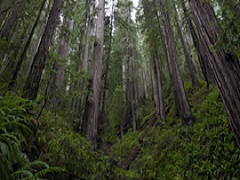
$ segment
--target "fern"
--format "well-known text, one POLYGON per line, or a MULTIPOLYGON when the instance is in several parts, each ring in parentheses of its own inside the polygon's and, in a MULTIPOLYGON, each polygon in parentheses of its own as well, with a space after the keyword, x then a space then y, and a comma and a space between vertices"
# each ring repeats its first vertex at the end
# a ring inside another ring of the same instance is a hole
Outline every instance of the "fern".
POLYGON ((56 167, 49 167, 49 165, 48 164, 44 162, 39 160, 36 160, 32 162, 29 162, 24 166, 23 167, 12 174, 11 173, 11 177, 14 179, 29 180, 38 180, 42 177, 43 177, 49 173, 53 173, 62 172, 66 171, 62 168, 56 167))
POLYGON ((35 161, 29 163, 24 166, 23 169, 32 169, 38 167, 49 168, 49 165, 48 164, 44 162, 39 160, 35 160, 35 161))
POLYGON ((40 171, 34 175, 36 178, 44 177, 46 175, 50 173, 56 173, 65 172, 66 170, 62 168, 58 167, 50 167, 45 169, 44 169, 40 171))

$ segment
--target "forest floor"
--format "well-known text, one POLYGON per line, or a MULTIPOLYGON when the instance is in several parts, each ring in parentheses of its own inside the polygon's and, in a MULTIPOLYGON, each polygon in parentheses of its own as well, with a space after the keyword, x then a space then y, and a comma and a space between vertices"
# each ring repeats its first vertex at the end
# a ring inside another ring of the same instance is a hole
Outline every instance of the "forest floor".
POLYGON ((171 96, 166 102, 167 119, 159 121, 154 115, 154 108, 151 101, 145 102, 145 104, 140 105, 138 114, 140 118, 141 128, 135 132, 131 129, 120 139, 118 131, 115 127, 107 133, 103 134, 102 140, 102 144, 97 151, 91 144, 72 127, 72 121, 65 116, 57 116, 47 109, 43 111, 42 115, 38 121, 33 118, 34 114, 38 114, 39 110, 34 110, 30 112, 23 111, 31 107, 27 101, 12 95, 1 96, 0 107, 0 117, 1 121, 0 125, 0 157, 1 161, 0 170, 0 179, 19 179, 27 178, 38 179, 42 178, 49 179, 164 179, 240 179, 240 152, 235 143, 233 135, 230 128, 223 104, 217 89, 208 90, 203 84, 200 88, 194 89, 190 87, 186 87, 186 91, 188 95, 193 115, 196 120, 195 124, 191 126, 184 126, 181 120, 176 117, 176 110, 171 96))

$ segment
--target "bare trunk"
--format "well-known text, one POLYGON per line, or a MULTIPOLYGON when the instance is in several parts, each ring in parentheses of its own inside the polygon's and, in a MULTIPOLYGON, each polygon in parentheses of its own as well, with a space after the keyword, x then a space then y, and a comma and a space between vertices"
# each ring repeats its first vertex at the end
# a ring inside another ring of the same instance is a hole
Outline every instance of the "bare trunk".
POLYGON ((192 86, 198 86, 199 84, 197 77, 197 74, 195 70, 193 62, 192 62, 190 54, 187 48, 187 46, 185 40, 184 41, 182 30, 179 24, 178 16, 176 8, 176 7, 174 4, 175 8, 174 7, 175 15, 175 19, 177 31, 180 41, 182 45, 183 51, 185 58, 185 60, 187 64, 188 69, 192 84, 192 86))
POLYGON ((90 3, 90 12, 88 16, 88 20, 87 31, 86 37, 85 48, 84 57, 82 65, 83 70, 88 71, 89 57, 89 52, 91 48, 90 49, 91 35, 93 23, 93 15, 94 3, 92 0, 90 3))
POLYGON ((176 48, 176 46, 174 40, 174 35, 173 30, 171 25, 171 21, 168 13, 166 9, 166 1, 164 0, 159 0, 161 12, 163 16, 164 27, 165 31, 166 41, 167 46, 168 64, 171 79, 173 87, 174 87, 174 93, 176 105, 178 113, 178 114, 182 119, 184 123, 184 124, 189 125, 193 124, 193 119, 190 107, 185 93, 183 81, 179 70, 178 63, 176 48))
MULTIPOLYGON (((90 2, 90 7, 89 8, 89 4, 86 4, 86 29, 87 30, 86 32, 85 43, 84 54, 82 54, 83 59, 82 60, 82 65, 81 69, 87 74, 89 72, 90 66, 89 68, 90 62, 90 51, 92 47, 91 40, 91 35, 93 27, 93 15, 95 3, 95 0, 91 0, 90 2)), ((78 84, 82 84, 80 86, 80 90, 82 93, 80 97, 80 99, 77 103, 79 104, 78 110, 81 117, 82 111, 83 110, 82 123, 82 127, 81 129, 82 135, 86 135, 87 131, 88 121, 88 116, 87 112, 89 107, 89 93, 90 91, 87 90, 91 88, 89 87, 87 87, 87 83, 88 79, 84 78, 81 83, 79 81, 78 84)), ((91 85, 92 84, 88 85, 91 86, 91 85)), ((85 2, 88 3, 89 3, 89 2, 85 2)))
POLYGON ((240 75, 240 64, 238 59, 229 53, 225 52, 221 49, 215 50, 211 48, 217 43, 217 39, 221 32, 221 29, 217 21, 213 10, 209 4, 206 0, 190 0, 190 6, 193 13, 194 20, 199 31, 200 37, 206 47, 210 51, 213 58, 208 60, 214 73, 214 76, 222 97, 229 119, 231 127, 235 135, 238 146, 240 147, 240 114, 239 110, 240 104, 240 81, 239 83, 240 75))
POLYGON ((33 49, 31 54, 31 58, 29 63, 28 68, 26 72, 26 76, 27 78, 30 72, 33 61, 36 54, 42 38, 46 25, 48 19, 49 13, 48 13, 50 10, 49 11, 50 7, 50 3, 51 4, 49 1, 47 11, 44 17, 42 24, 38 33, 37 34, 37 38, 35 43, 34 44, 33 49))
POLYGON ((129 128, 133 127, 134 131, 136 131, 138 127, 138 119, 136 111, 137 105, 137 97, 136 86, 136 82, 134 70, 134 61, 133 52, 132 45, 133 47, 132 40, 131 34, 130 36, 129 34, 128 41, 128 65, 127 74, 128 72, 126 91, 127 89, 127 106, 126 119, 125 130, 129 129, 129 128))
POLYGON ((143 76, 142 74, 143 78, 144 93, 144 96, 146 100, 149 96, 149 94, 148 89, 149 91, 148 86, 150 81, 149 80, 149 76, 147 64, 146 59, 144 59, 143 62, 142 67, 143 65, 142 69, 143 68, 142 72, 143 76))
MULTIPOLYGON (((136 77, 135 79, 136 74, 135 67, 133 49, 133 41, 132 36, 129 31, 128 34, 129 32, 127 40, 128 44, 128 51, 127 70, 127 83, 126 88, 127 94, 126 92, 127 104, 127 108, 125 124, 125 133, 129 128, 133 127, 133 128, 135 132, 138 128, 138 118, 136 110, 137 110, 137 92, 136 77)), ((128 10, 128 23, 132 22, 131 21, 131 7, 129 7, 128 10)))
POLYGON ((213 73, 211 69, 210 68, 209 62, 207 60, 207 53, 203 46, 200 39, 199 39, 197 34, 195 30, 191 19, 189 18, 188 13, 184 0, 182 0, 182 6, 185 16, 187 19, 188 24, 192 38, 193 38, 193 42, 197 52, 198 58, 202 71, 203 74, 209 88, 211 88, 213 87, 215 82, 214 81, 213 73))
MULTIPOLYGON (((106 64, 105 62, 106 66, 105 71, 103 77, 103 89, 102 102, 102 106, 101 115, 100 122, 101 120, 103 125, 104 124, 105 116, 105 111, 106 105, 105 105, 107 89, 108 83, 108 79, 110 64, 111 55, 112 45, 112 40, 113 24, 113 13, 110 18, 110 22, 109 39, 109 43, 107 53, 106 64)), ((114 5, 112 5, 112 13, 114 9, 114 5)), ((105 123, 108 125, 108 124, 106 121, 105 123)))
POLYGON ((42 5, 41 3, 40 11, 39 9, 38 15, 34 23, 29 36, 27 41, 24 47, 23 51, 20 56, 20 58, 17 62, 15 70, 13 75, 11 79, 9 84, 9 88, 10 90, 14 87, 16 79, 17 79, 18 75, 19 72, 21 68, 26 55, 27 51, 29 48, 32 38, 34 34, 34 32, 39 22, 40 17, 43 9, 46 2, 46 0, 43 0, 42 5))
POLYGON ((153 56, 151 64, 152 70, 152 75, 153 95, 155 104, 156 114, 160 119, 164 119, 165 117, 164 105, 163 98, 163 91, 161 81, 161 77, 159 68, 160 68, 158 60, 158 57, 156 53, 153 56))
POLYGON ((46 59, 48 54, 51 41, 52 37, 53 37, 54 33, 61 7, 62 3, 62 0, 55 0, 52 7, 49 17, 46 27, 45 31, 42 38, 39 46, 38 51, 35 56, 34 59, 31 69, 30 73, 28 76, 25 84, 23 97, 33 100, 35 100, 37 96, 40 82, 45 65, 46 59))
POLYGON ((192 45, 193 45, 193 44, 192 40, 190 36, 192 35, 187 33, 189 32, 184 31, 186 32, 184 33, 183 33, 185 40, 187 48, 188 50, 189 48, 192 64, 193 62, 194 70, 196 73, 197 78, 199 79, 200 76, 199 71, 198 65, 195 58, 195 53, 194 49, 195 50, 192 45))
POLYGON ((103 0, 99 0, 98 11, 97 22, 96 35, 94 44, 93 65, 93 69, 92 73, 93 77, 92 86, 92 98, 89 98, 89 106, 87 114, 88 122, 87 128, 86 137, 92 141, 95 145, 96 147, 97 141, 97 132, 99 109, 100 94, 101 86, 102 69, 103 53, 104 33, 104 19, 105 5, 105 1, 103 0))

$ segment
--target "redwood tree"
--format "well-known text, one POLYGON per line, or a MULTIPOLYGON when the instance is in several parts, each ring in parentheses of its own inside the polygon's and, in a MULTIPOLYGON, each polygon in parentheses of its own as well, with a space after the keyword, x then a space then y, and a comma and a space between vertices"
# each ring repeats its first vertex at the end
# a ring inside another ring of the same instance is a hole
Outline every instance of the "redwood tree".
POLYGON ((212 59, 207 59, 214 74, 215 80, 218 87, 224 103, 229 119, 230 124, 233 131, 235 135, 238 146, 240 147, 240 113, 239 109, 240 105, 240 65, 239 61, 236 56, 235 56, 229 52, 226 52, 222 47, 218 47, 213 50, 213 46, 217 44, 218 37, 222 32, 221 28, 218 23, 216 17, 212 8, 209 3, 205 0, 190 0, 190 6, 193 13, 194 20, 199 33, 200 38, 204 44, 203 44, 211 53, 212 59))
POLYGON ((92 97, 88 99, 89 106, 87 109, 87 126, 86 137, 90 140, 96 145, 97 141, 97 131, 99 111, 100 94, 101 86, 102 68, 103 54, 104 34, 104 23, 105 1, 103 0, 99 0, 98 10, 97 21, 96 32, 94 46, 93 63, 92 74, 92 78, 91 89, 92 97))
POLYGON ((168 66, 173 87, 174 91, 174 96, 178 114, 182 119, 184 123, 184 124, 188 125, 193 124, 193 118, 189 104, 186 95, 183 82, 178 65, 178 60, 177 56, 176 45, 174 41, 174 34, 173 29, 171 25, 171 20, 168 12, 166 7, 168 3, 164 0, 159 0, 160 10, 162 14, 163 18, 165 34, 165 40, 167 48, 167 53, 168 59, 167 57, 168 62, 168 66))
POLYGON ((54 32, 57 24, 58 18, 62 4, 62 0, 54 0, 51 11, 50 12, 47 24, 43 35, 37 52, 34 58, 33 63, 31 67, 30 73, 28 75, 24 88, 23 97, 33 100, 36 99, 38 92, 40 82, 45 65, 46 60, 49 52, 49 48, 51 43, 51 39, 53 38, 54 32))

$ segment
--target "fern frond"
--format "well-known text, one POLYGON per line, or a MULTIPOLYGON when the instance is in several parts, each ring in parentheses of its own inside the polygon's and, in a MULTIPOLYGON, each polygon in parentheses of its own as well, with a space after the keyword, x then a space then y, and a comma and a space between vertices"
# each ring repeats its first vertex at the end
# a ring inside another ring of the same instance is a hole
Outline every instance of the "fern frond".
POLYGON ((66 170, 62 168, 58 167, 51 167, 44 169, 39 172, 33 175, 37 178, 39 178, 44 176, 49 173, 56 173, 65 172, 66 170))
MULTIPOLYGON (((34 177, 33 173, 31 171, 25 170, 17 170, 19 171, 15 171, 12 175, 11 173, 11 177, 16 178, 22 177, 27 178, 31 178, 34 177)), ((24 178, 20 178, 22 179, 24 178)))
POLYGON ((48 164, 44 162, 39 160, 34 160, 36 161, 31 162, 25 166, 24 165, 23 169, 26 168, 26 169, 29 168, 34 168, 38 167, 49 168, 49 165, 48 164))

